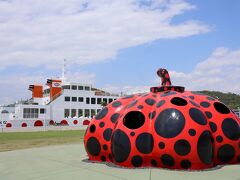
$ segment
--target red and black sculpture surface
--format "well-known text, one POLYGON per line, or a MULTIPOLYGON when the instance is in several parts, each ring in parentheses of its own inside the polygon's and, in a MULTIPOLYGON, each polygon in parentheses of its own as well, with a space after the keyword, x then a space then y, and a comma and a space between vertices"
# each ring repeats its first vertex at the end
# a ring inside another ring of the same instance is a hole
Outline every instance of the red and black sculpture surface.
POLYGON ((240 119, 227 107, 216 99, 199 93, 184 90, 184 87, 178 86, 172 86, 168 72, 164 69, 160 69, 156 72, 162 79, 162 86, 151 88, 149 93, 131 95, 120 98, 105 107, 93 118, 86 131, 84 139, 84 144, 90 161, 104 161, 111 162, 120 166, 129 167, 154 167, 176 169, 206 169, 222 164, 236 164, 240 162, 240 143, 239 139, 240 131, 240 119))

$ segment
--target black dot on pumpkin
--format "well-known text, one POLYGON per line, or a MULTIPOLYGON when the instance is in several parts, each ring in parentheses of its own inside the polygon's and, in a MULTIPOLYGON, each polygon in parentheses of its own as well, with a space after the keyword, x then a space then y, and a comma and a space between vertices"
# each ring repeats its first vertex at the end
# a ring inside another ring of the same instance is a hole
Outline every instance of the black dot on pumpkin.
POLYGON ((116 122, 118 119, 120 115, 119 113, 116 113, 112 115, 111 118, 110 118, 112 123, 116 123, 116 122))
POLYGON ((104 130, 103 134, 103 138, 107 141, 110 141, 112 133, 112 129, 110 128, 106 128, 108 129, 104 130))
POLYGON ((143 107, 145 106, 140 105, 136 108, 141 109, 145 108, 143 107))
POLYGON ((175 91, 168 91, 163 93, 159 96, 164 97, 177 94, 175 91))
POLYGON ((210 132, 208 131, 204 131, 200 136, 197 143, 197 149, 198 155, 201 161, 206 164, 210 164, 212 163, 213 153, 213 140, 210 132))
POLYGON ((145 122, 145 117, 143 113, 139 111, 131 111, 129 112, 124 116, 123 121, 124 126, 130 129, 137 129, 143 126, 145 122))
POLYGON ((159 101, 156 105, 157 109, 158 108, 165 104, 165 100, 160 100, 162 101, 159 101))
POLYGON ((149 113, 149 119, 154 119, 155 115, 156 115, 156 111, 152 111, 154 112, 149 113))
POLYGON ((222 114, 226 114, 230 113, 230 110, 223 104, 219 102, 215 102, 214 105, 214 109, 215 107, 216 111, 222 114))
POLYGON ((226 137, 232 140, 238 140, 240 135, 240 128, 237 122, 238 121, 233 120, 235 119, 229 118, 227 118, 223 120, 222 125, 221 124, 222 130, 223 132, 226 137))
POLYGON ((129 155, 131 151, 131 143, 127 134, 119 129, 115 130, 112 136, 111 151, 112 149, 113 158, 114 158, 116 162, 120 163, 126 161, 129 156, 129 155))
POLYGON ((103 146, 104 151, 105 150, 109 149, 108 148, 108 147, 105 143, 103 146))
POLYGON ((206 112, 205 113, 209 120, 210 119, 212 118, 212 113, 208 111, 206 112))
POLYGON ((196 130, 192 129, 188 129, 190 130, 188 132, 190 136, 195 136, 196 134, 196 130))
POLYGON ((210 128, 213 133, 217 131, 217 125, 213 122, 209 122, 210 128))
POLYGON ((157 166, 157 161, 153 159, 151 161, 151 165, 155 167, 157 166))
POLYGON ((207 97, 205 98, 211 101, 215 101, 216 99, 211 97, 207 97))
POLYGON ((149 105, 150 106, 154 105, 156 102, 154 99, 148 98, 145 100, 145 103, 149 105))
POLYGON ((158 146, 160 149, 164 149, 165 147, 165 143, 163 142, 159 142, 158 146))
POLYGON ((204 101, 200 103, 201 106, 205 108, 206 108, 210 107, 210 103, 209 103, 205 101, 204 101))
POLYGON ((131 136, 135 136, 135 132, 131 132, 130 134, 131 136))
POLYGON ((102 119, 106 116, 108 112, 108 108, 106 107, 104 108, 100 111, 99 112, 95 117, 96 120, 98 120, 102 119))
POLYGON ((91 133, 94 133, 96 129, 96 126, 93 124, 92 124, 89 129, 91 133))
POLYGON ((163 164, 164 165, 169 167, 174 166, 175 162, 172 156, 171 156, 167 154, 163 154, 161 157, 161 160, 163 164))
POLYGON ((133 156, 131 160, 132 165, 135 167, 140 167, 142 165, 143 161, 141 156, 133 156))
POLYGON ((234 158, 235 154, 235 151, 234 147, 229 144, 224 144, 226 145, 222 145, 219 149, 217 155, 218 160, 223 163, 226 163, 230 161, 234 158))
POLYGON ((189 102, 194 106, 200 108, 200 105, 199 105, 195 102, 191 100, 189 102))
POLYGON ((194 100, 195 99, 194 96, 189 96, 190 99, 194 100))
POLYGON ((182 160, 181 162, 181 166, 183 169, 187 169, 191 168, 191 162, 188 160, 182 160))
POLYGON ((136 146, 139 152, 143 153, 144 154, 148 154, 152 152, 154 144, 153 136, 149 133, 143 133, 139 135, 138 136, 136 139, 136 146))
POLYGON ((161 112, 160 112, 155 121, 154 127, 157 134, 165 138, 171 138, 175 137, 181 133, 184 128, 185 124, 185 120, 184 115, 178 110, 173 108, 169 108, 167 109, 166 109, 161 112))
POLYGON ((112 106, 116 108, 117 107, 121 106, 123 104, 119 101, 116 101, 112 103, 112 106))
POLYGON ((191 108, 189 111, 189 114, 192 120, 201 125, 206 125, 207 123, 207 121, 203 113, 199 110, 195 108, 191 108))
POLYGON ((87 145, 87 150, 92 156, 96 156, 99 155, 100 151, 101 151, 101 147, 99 141, 94 137, 90 137, 87 141, 86 147, 87 145))
POLYGON ((184 99, 179 97, 175 97, 171 99, 171 103, 177 106, 186 106, 187 105, 187 101, 184 99))
POLYGON ((134 97, 134 95, 129 95, 122 98, 123 99, 129 99, 134 97))
POLYGON ((101 156, 101 161, 105 162, 106 161, 106 157, 105 156, 101 156))
POLYGON ((174 145, 174 149, 177 154, 183 156, 189 154, 190 150, 191 152, 191 147, 188 141, 184 140, 185 139, 181 139, 177 141, 176 142, 174 145))
POLYGON ((104 122, 100 122, 99 127, 102 128, 106 125, 105 124, 104 122))
POLYGON ((127 107, 128 108, 130 108, 136 105, 138 102, 137 100, 133 100, 127 107))
POLYGON ((223 139, 222 136, 217 136, 216 139, 217 142, 220 143, 224 140, 223 139))

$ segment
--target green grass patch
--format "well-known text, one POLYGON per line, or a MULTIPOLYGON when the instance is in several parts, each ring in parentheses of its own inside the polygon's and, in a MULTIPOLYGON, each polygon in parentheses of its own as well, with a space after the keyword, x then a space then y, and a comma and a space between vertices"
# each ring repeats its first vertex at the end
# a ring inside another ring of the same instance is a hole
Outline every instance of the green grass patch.
POLYGON ((79 143, 83 142, 83 138, 85 131, 86 130, 72 130, 68 131, 55 131, 35 132, 18 132, 4 133, 0 133, 0 152, 7 151, 37 147, 62 144, 75 143, 79 143))

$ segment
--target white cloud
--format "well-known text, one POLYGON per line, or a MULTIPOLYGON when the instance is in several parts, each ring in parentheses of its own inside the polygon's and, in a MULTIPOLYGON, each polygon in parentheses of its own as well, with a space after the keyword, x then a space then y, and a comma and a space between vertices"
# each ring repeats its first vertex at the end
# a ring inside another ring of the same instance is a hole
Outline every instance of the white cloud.
POLYGON ((30 66, 46 65, 51 68, 57 68, 60 66, 59 59, 67 58, 69 63, 83 64, 99 62, 114 58, 120 49, 136 46, 159 39, 168 38, 179 38, 208 32, 211 29, 206 25, 195 20, 191 20, 177 24, 172 23, 173 18, 195 8, 196 7, 182 0, 147 0, 143 1, 133 0, 71 0, 67 1, 61 0, 50 0, 46 1, 38 0, 10 0, 8 1, 0 1, 0 52, 1 56, 0 58, 1 68, 13 65, 20 64, 26 66, 30 66))

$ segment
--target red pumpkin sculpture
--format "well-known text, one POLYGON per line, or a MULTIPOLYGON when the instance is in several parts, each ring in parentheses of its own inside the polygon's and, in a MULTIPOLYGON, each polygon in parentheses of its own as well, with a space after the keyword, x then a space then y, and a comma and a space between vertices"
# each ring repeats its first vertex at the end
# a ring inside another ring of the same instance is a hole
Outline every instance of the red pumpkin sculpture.
POLYGON ((117 165, 127 167, 154 167, 176 169, 202 169, 211 168, 217 165, 224 164, 235 164, 240 162, 240 144, 239 140, 240 130, 239 126, 240 122, 239 118, 227 107, 216 99, 199 93, 184 90, 184 87, 178 86, 172 86, 168 72, 164 69, 159 69, 157 73, 162 79, 162 86, 158 87, 151 87, 150 93, 130 95, 116 100, 103 109, 93 118, 86 131, 84 139, 84 144, 90 161, 104 161, 111 162, 117 165))

